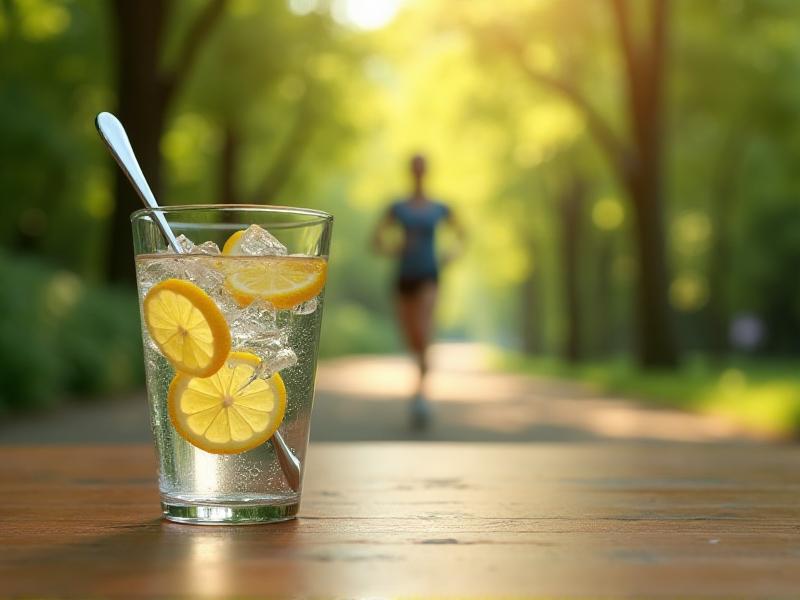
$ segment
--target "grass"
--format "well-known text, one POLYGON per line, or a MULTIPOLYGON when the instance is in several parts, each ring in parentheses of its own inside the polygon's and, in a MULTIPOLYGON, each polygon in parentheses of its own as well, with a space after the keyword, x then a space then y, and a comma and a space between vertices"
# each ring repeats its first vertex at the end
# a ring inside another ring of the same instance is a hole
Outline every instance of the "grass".
POLYGON ((614 360, 571 365, 553 358, 523 356, 515 354, 502 354, 498 360, 501 368, 538 376, 582 381, 601 392, 621 395, 647 403, 697 412, 722 415, 748 427, 781 437, 795 437, 800 435, 800 363, 781 360, 732 360, 724 365, 716 365, 703 357, 695 357, 684 362, 677 371, 643 371, 627 360, 614 360))

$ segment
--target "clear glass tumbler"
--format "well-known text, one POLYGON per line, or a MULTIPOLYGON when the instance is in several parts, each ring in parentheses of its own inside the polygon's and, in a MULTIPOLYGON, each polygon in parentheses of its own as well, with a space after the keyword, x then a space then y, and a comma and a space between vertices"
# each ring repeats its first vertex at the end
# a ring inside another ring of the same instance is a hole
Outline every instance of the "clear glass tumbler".
POLYGON ((332 220, 331 214, 308 209, 238 205, 198 205, 139 210, 132 217, 148 397, 159 468, 159 481, 163 514, 169 520, 192 523, 254 523, 293 519, 298 509, 307 448, 332 220), (156 223, 156 212, 161 214, 180 243, 180 254, 170 247, 156 223), (287 472, 287 451, 299 461, 300 472, 287 472))

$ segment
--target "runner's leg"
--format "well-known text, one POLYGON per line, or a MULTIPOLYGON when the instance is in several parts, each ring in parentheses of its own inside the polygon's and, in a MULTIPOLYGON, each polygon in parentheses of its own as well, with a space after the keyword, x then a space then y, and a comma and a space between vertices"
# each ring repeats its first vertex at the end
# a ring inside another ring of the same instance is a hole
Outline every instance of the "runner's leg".
MULTIPOLYGON (((435 309, 438 293, 438 286, 436 282, 427 282, 419 291, 414 309, 415 310, 416 328, 418 339, 418 345, 419 349, 418 354, 421 380, 424 378, 428 370, 427 353, 434 331, 434 317, 435 309)), ((419 385, 422 387, 422 380, 419 385)))

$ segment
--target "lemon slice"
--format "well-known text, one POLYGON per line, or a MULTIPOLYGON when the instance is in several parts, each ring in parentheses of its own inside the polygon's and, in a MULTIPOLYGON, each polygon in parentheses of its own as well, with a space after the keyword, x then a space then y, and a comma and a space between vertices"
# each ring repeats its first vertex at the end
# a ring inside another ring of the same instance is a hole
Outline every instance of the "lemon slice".
POLYGON ((226 241, 223 247, 222 252, 223 255, 238 255, 240 252, 240 241, 246 230, 238 230, 231 235, 226 241))
POLYGON ((223 364, 231 349, 231 336, 224 316, 211 298, 199 287, 188 281, 177 279, 167 279, 154 286, 145 297, 143 303, 144 320, 149 334, 160 350, 177 370, 199 377, 213 375, 223 364))
POLYGON ((227 265, 227 273, 226 286, 241 307, 249 304, 258 297, 269 302, 279 309, 288 309, 311 299, 318 295, 324 286, 327 274, 327 261, 323 258, 290 256, 284 257, 270 256, 252 260, 245 260, 227 265))
POLYGON ((244 452, 263 444, 275 433, 284 418, 286 407, 286 390, 281 377, 275 373, 269 380, 255 379, 247 385, 261 361, 257 356, 244 352, 232 352, 223 366, 211 377, 202 378, 178 373, 171 383, 168 394, 168 407, 170 418, 177 432, 191 444, 207 452, 218 454, 232 454, 244 452))

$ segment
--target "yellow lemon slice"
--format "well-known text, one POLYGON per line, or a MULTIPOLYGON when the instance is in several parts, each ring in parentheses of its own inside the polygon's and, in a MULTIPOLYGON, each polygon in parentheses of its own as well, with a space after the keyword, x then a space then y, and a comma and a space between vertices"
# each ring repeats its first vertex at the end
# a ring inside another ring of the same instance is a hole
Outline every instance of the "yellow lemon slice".
POLYGON ((228 264, 226 286, 241 307, 249 304, 258 297, 269 302, 279 309, 288 309, 313 298, 321 292, 325 284, 327 273, 327 262, 324 258, 289 256, 268 256, 253 260, 249 259, 228 264))
POLYGON ((177 432, 191 444, 207 452, 218 454, 232 454, 244 452, 263 444, 275 433, 284 418, 286 407, 286 390, 280 375, 274 374, 269 380, 257 379, 248 384, 260 362, 257 356, 244 352, 232 352, 223 366, 211 377, 201 378, 179 373, 174 378, 168 391, 168 407, 170 418, 177 432))
POLYGON ((161 351, 177 370, 199 377, 213 375, 223 364, 231 349, 231 336, 224 316, 211 298, 199 287, 188 281, 177 279, 167 279, 154 286, 145 297, 143 303, 144 320, 150 336, 161 351))
POLYGON ((222 250, 222 254, 227 255, 235 255, 239 254, 240 241, 246 230, 238 230, 231 235, 226 241, 224 245, 222 250))

